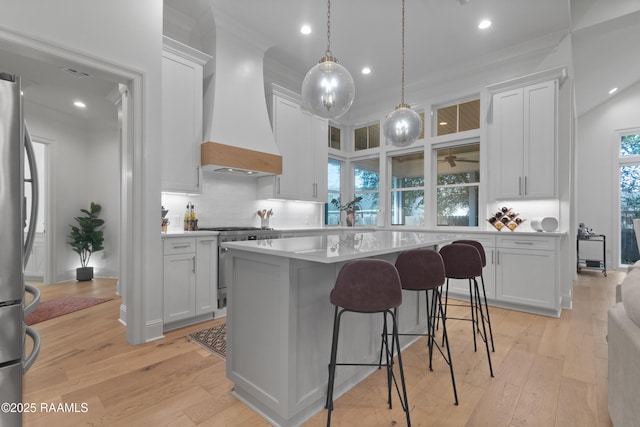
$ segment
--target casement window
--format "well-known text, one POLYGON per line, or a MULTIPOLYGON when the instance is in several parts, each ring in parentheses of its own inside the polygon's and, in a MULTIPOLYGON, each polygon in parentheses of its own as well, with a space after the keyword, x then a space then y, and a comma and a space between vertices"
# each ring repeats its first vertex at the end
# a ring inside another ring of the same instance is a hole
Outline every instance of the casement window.
POLYGON ((338 225, 340 222, 340 211, 335 205, 330 202, 333 200, 341 200, 342 178, 342 172, 344 169, 344 162, 336 159, 330 158, 328 160, 328 181, 327 185, 328 191, 327 201, 325 213, 325 224, 330 225, 338 225))
POLYGON ((620 240, 620 265, 632 264, 640 258, 634 229, 633 220, 640 217, 640 129, 634 129, 629 131, 618 133, 618 167, 619 185, 618 192, 619 196, 620 240))
POLYGON ((361 225, 375 225, 380 203, 380 177, 379 158, 357 160, 352 163, 353 169, 354 197, 363 197, 359 203, 360 208, 356 213, 356 224, 361 225))

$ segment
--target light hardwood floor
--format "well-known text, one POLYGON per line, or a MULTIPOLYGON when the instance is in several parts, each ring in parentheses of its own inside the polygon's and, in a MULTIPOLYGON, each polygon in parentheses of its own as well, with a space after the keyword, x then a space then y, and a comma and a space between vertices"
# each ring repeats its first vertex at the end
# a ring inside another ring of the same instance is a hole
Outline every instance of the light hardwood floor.
MULTIPOLYGON (((423 338, 402 353, 406 371, 412 422, 413 426, 516 426, 565 427, 612 426, 607 409, 607 309, 614 304, 615 286, 623 277, 622 273, 610 271, 608 279, 595 271, 581 274, 574 286, 574 308, 564 311, 559 319, 494 308, 491 312, 496 350, 492 355, 495 377, 490 377, 484 351, 474 353, 468 322, 450 321, 449 330, 460 405, 454 406, 448 368, 438 357, 434 357, 434 372, 428 371, 425 342, 423 338)), ((215 320, 167 333, 164 339, 137 346, 126 343, 124 326, 117 322, 120 300, 117 295, 113 301, 34 325, 43 339, 39 358, 25 377, 24 402, 42 404, 86 403, 88 410, 84 413, 39 412, 24 415, 24 426, 267 426, 266 422, 231 395, 232 383, 225 378, 225 362, 187 340, 187 333, 224 322, 215 320)), ((332 419, 333 426, 389 426, 406 424, 396 397, 393 411, 386 407, 386 379, 380 370, 336 401, 332 419)), ((43 300, 69 294, 91 296, 115 296, 115 280, 98 279, 91 282, 73 282, 42 287, 43 300)), ((324 409, 308 421, 304 426, 321 426, 327 423, 324 409)))

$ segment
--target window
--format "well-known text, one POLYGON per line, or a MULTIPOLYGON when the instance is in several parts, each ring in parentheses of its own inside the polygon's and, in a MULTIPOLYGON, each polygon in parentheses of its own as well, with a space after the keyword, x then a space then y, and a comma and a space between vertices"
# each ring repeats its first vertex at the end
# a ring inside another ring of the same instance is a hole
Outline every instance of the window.
POLYGON ((376 148, 380 146, 380 124, 377 122, 374 124, 354 129, 354 150, 357 151, 364 150, 372 148, 376 148))
POLYGON ((356 215, 356 223, 362 225, 375 225, 376 221, 377 213, 379 209, 379 158, 374 159, 358 160, 353 162, 354 178, 354 191, 355 197, 363 197, 359 204, 361 208, 356 215))
POLYGON ((435 150, 437 159, 436 200, 437 226, 478 226, 478 193, 480 180, 479 165, 479 143, 474 144, 448 147, 435 150))
POLYGON ((330 202, 334 199, 341 200, 341 173, 343 166, 343 162, 335 159, 328 159, 328 194, 325 215, 325 224, 330 225, 338 225, 340 222, 340 211, 335 205, 330 202))
POLYGON ((424 226, 424 152, 410 154, 392 157, 391 162, 391 225, 424 226))
POLYGON ((619 156, 619 173, 620 227, 620 264, 632 264, 640 258, 636 241, 633 223, 633 219, 640 218, 640 129, 634 132, 620 135, 619 156))
POLYGON ((341 129, 333 126, 329 125, 329 135, 328 147, 331 148, 339 150, 341 149, 341 129))
POLYGON ((438 136, 460 132, 476 129, 480 128, 480 101, 478 99, 452 105, 437 107, 435 117, 435 124, 436 136, 438 136))

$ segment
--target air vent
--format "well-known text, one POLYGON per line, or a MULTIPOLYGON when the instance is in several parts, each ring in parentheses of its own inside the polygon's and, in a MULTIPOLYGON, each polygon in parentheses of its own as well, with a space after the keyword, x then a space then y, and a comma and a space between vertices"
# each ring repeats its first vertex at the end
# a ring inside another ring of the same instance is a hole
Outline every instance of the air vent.
POLYGON ((83 78, 90 77, 90 75, 84 72, 71 68, 63 68, 62 70, 78 78, 83 78))

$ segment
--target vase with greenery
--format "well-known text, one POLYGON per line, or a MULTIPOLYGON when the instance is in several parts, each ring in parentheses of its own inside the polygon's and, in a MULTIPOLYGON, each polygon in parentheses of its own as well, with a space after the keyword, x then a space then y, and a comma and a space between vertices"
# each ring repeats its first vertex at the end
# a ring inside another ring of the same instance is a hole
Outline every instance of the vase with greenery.
POLYGON ((104 224, 104 220, 99 218, 102 206, 91 201, 90 210, 82 209, 80 211, 86 215, 75 217, 78 225, 70 225, 71 229, 68 242, 72 249, 80 256, 81 267, 76 269, 76 277, 78 281, 85 281, 93 279, 93 267, 89 267, 88 264, 92 253, 97 252, 104 249, 103 244, 104 239, 103 232, 101 228, 104 224))
POLYGON ((362 199, 362 197, 358 196, 351 201, 341 205, 339 199, 332 199, 330 203, 335 206, 341 211, 346 211, 346 225, 351 226, 355 225, 355 213, 360 210, 361 211, 362 209, 359 203, 362 199))

